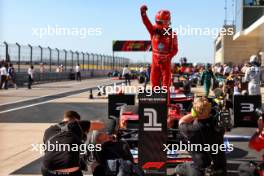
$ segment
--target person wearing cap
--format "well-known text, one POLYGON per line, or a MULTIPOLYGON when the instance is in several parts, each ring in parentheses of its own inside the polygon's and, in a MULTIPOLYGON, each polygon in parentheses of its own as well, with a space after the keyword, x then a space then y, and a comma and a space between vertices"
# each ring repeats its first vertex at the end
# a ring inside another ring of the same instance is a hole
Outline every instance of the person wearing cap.
POLYGON ((260 89, 262 76, 262 73, 260 65, 258 61, 258 57, 256 55, 252 55, 250 58, 250 67, 247 68, 245 74, 245 81, 249 82, 248 83, 248 94, 251 95, 261 95, 260 89))

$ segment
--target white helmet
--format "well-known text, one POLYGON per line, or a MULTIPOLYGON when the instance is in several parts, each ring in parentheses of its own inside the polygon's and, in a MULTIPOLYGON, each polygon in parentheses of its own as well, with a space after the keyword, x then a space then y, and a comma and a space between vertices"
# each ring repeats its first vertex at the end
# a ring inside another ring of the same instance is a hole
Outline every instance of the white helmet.
POLYGON ((258 59, 256 55, 252 55, 250 58, 250 63, 253 63, 258 62, 258 59))

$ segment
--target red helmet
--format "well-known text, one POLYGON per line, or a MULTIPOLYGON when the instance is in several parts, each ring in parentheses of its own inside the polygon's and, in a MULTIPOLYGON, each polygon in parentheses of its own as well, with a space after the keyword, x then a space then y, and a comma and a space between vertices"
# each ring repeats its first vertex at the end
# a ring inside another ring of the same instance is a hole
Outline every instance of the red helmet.
POLYGON ((157 12, 155 19, 157 25, 163 27, 161 28, 168 27, 171 23, 171 19, 170 12, 167 10, 161 10, 157 12))

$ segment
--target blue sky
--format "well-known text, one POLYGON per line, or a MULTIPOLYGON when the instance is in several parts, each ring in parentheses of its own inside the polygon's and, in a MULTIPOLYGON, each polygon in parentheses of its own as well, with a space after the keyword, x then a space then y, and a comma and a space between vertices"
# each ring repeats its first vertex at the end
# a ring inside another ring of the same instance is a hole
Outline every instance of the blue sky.
MULTIPOLYGON (((0 0, 0 41, 6 41, 10 43, 18 42, 22 44, 27 44, 49 46, 54 48, 69 49, 76 51, 81 51, 108 54, 112 54, 112 40, 127 40, 131 39, 148 40, 149 36, 144 26, 141 21, 139 9, 142 4, 146 4, 149 7, 148 14, 152 22, 154 22, 154 17, 156 12, 161 9, 167 9, 171 11, 172 17, 172 27, 176 27, 180 25, 185 26, 190 25, 191 27, 210 28, 218 28, 222 26, 224 21, 224 0, 192 0, 188 1, 180 0, 94 0, 6 0, 0 0), (102 35, 98 36, 89 36, 83 40, 77 36, 45 36, 41 39, 33 34, 33 28, 44 28, 48 26, 71 27, 101 28, 102 35)), ((179 36, 179 52, 175 59, 176 62, 180 57, 186 56, 192 62, 212 62, 213 58, 213 44, 214 38, 211 36, 179 36)), ((117 53, 117 55, 128 57, 135 61, 140 60, 150 61, 151 55, 148 53, 117 53)))

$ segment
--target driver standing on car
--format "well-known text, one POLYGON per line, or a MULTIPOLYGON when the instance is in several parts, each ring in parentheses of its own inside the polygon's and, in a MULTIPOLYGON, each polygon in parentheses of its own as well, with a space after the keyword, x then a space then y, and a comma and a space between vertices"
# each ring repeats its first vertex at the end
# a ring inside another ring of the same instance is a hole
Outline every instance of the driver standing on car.
POLYGON ((158 11, 155 18, 156 24, 152 25, 146 13, 147 9, 147 5, 143 5, 140 9, 143 22, 147 29, 150 35, 152 46, 152 55, 151 76, 150 76, 152 87, 160 86, 162 85, 165 89, 169 90, 171 82, 171 59, 177 54, 178 50, 178 44, 177 37, 176 33, 172 32, 172 29, 170 28, 171 20, 170 12, 167 10, 162 10, 158 11))

